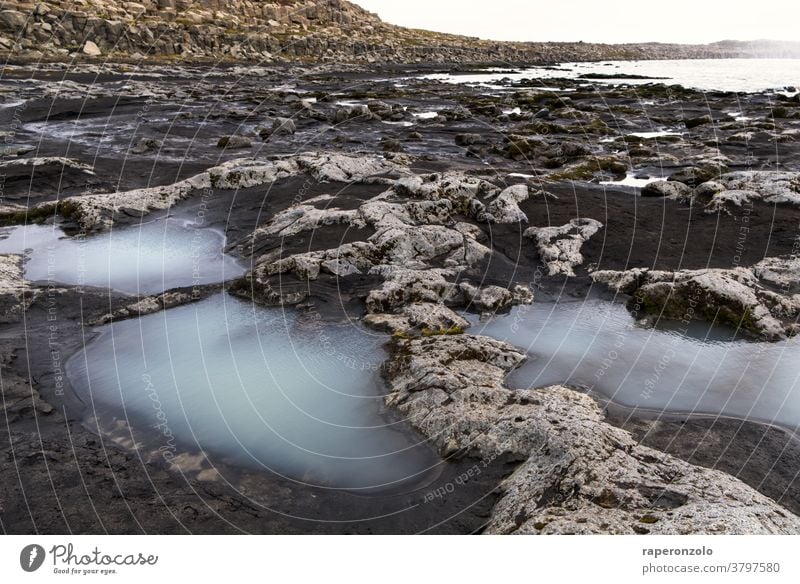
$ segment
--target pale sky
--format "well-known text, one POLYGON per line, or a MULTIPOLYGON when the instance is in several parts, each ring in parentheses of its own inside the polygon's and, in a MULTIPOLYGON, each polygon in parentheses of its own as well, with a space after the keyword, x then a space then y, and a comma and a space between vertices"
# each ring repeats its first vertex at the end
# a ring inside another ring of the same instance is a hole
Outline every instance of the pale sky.
POLYGON ((768 39, 800 42, 800 0, 723 1, 719 0, 662 0, 658 2, 641 0, 350 0, 393 24, 499 40, 542 41, 574 41, 618 43, 654 41, 658 42, 707 43, 726 39, 745 40, 768 39))

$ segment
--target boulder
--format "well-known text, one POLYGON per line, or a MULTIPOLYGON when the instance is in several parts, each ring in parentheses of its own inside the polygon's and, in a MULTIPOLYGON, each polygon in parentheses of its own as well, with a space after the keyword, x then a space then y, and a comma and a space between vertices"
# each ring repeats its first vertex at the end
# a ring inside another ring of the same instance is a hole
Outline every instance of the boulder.
POLYGON ((686 321, 701 320, 728 325, 749 336, 767 341, 781 340, 795 333, 795 321, 800 315, 800 296, 781 293, 765 288, 759 281, 757 273, 766 281, 778 279, 792 273, 793 268, 790 262, 764 261, 756 268, 684 270, 673 272, 638 269, 623 272, 613 271, 596 271, 590 275, 595 282, 606 284, 613 290, 631 295, 628 306, 635 316, 652 321, 656 318, 686 321))
POLYGON ((293 119, 278 117, 272 121, 271 130, 273 135, 290 134, 294 134, 296 131, 296 125, 293 119))
POLYGON ((559 274, 570 276, 575 276, 574 268, 583 264, 584 259, 581 250, 583 244, 603 227, 602 223, 591 218, 572 219, 568 224, 558 227, 533 227, 526 230, 523 235, 535 240, 540 258, 548 268, 548 274, 552 276, 559 274))
POLYGON ((26 26, 28 19, 26 15, 21 12, 14 10, 2 10, 0 13, 0 26, 5 29, 13 31, 17 31, 22 29, 26 26))
POLYGON ((486 206, 485 211, 479 214, 478 220, 490 223, 506 224, 527 222, 528 218, 520 208, 518 204, 528 199, 530 195, 530 191, 527 185, 521 184, 511 186, 505 189, 493 200, 486 206))
POLYGON ((87 40, 84 44, 82 50, 83 53, 88 56, 101 56, 102 52, 97 45, 92 40, 87 40))
POLYGON ((692 195, 692 188, 685 184, 674 181, 662 181, 658 180, 650 183, 641 188, 640 192, 642 197, 653 197, 682 198, 692 195))

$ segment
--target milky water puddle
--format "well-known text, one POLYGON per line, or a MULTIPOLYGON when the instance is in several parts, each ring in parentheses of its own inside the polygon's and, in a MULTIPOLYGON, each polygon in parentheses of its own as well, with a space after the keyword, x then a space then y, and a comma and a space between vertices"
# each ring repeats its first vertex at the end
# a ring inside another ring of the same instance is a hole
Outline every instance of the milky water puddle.
POLYGON ((67 237, 60 227, 53 225, 27 225, 0 229, 0 253, 25 254, 24 276, 28 281, 108 288, 128 294, 149 295, 173 288, 222 282, 241 276, 246 268, 224 252, 225 235, 215 229, 201 228, 188 221, 175 218, 164 218, 136 225, 114 228, 105 233, 83 237, 67 237))
POLYGON ((164 453, 187 449, 204 453, 213 467, 223 463, 266 471, 311 485, 354 490, 387 490, 419 483, 438 469, 438 460, 430 447, 408 431, 404 422, 390 420, 384 411, 380 367, 387 356, 382 348, 388 337, 351 324, 332 324, 292 311, 259 307, 220 293, 198 303, 102 327, 97 338, 67 363, 67 374, 74 391, 87 406, 91 419, 109 433, 127 433, 131 443, 164 453))
POLYGON ((470 332, 505 340, 529 353, 530 360, 508 377, 511 387, 537 387, 565 383, 598 393, 623 406, 659 412, 722 416, 773 424, 795 432, 800 426, 800 366, 798 338, 776 343, 756 343, 731 340, 717 329, 694 322, 690 331, 681 326, 672 326, 670 330, 641 328, 623 306, 615 303, 591 300, 559 304, 539 304, 516 308, 508 315, 477 324, 470 332))

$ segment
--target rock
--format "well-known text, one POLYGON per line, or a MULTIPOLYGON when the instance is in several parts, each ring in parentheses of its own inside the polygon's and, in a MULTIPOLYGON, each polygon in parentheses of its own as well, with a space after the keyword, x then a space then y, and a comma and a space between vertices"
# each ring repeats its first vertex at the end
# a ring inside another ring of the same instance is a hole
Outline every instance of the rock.
POLYGON ((24 294, 25 282, 23 275, 23 267, 22 255, 0 255, 0 323, 12 322, 18 319, 22 313, 29 307, 31 298, 26 299, 24 294))
POLYGON ((788 204, 800 207, 800 173, 784 171, 738 171, 721 175, 698 186, 696 196, 712 197, 707 206, 709 212, 725 211, 732 207, 738 207, 750 202, 759 201, 770 204, 788 204))
POLYGON ((800 292, 800 258, 793 256, 786 258, 766 258, 756 264, 753 268, 754 275, 760 280, 779 289, 782 294, 795 294, 800 292))
MULTIPOLYGON (((654 271, 639 269, 626 272, 598 271, 590 275, 595 282, 607 284, 610 288, 632 295, 627 307, 638 317, 653 316, 680 321, 701 320, 728 325, 743 333, 762 340, 775 341, 794 333, 794 322, 800 315, 800 296, 781 294, 767 289, 760 284, 754 270, 743 268, 724 269, 683 270, 676 272, 654 271)), ((765 269, 770 265, 775 266, 778 262, 767 262, 757 270, 767 278, 777 277, 765 269)), ((786 264, 786 270, 791 271, 791 264, 786 264)))
POLYGON ((654 181, 642 187, 640 192, 642 197, 656 197, 679 198, 689 197, 692 193, 692 188, 685 184, 674 181, 654 181))
POLYGON ((468 282, 461 282, 459 288, 463 295, 468 309, 473 309, 483 313, 493 313, 510 307, 514 302, 514 296, 510 290, 493 285, 482 288, 477 287, 468 282))
POLYGON ((641 445, 627 432, 607 424, 599 407, 590 397, 564 387, 510 391, 502 384, 506 375, 525 360, 525 356, 511 345, 485 337, 461 335, 408 340, 396 339, 386 375, 391 389, 385 400, 430 440, 444 458, 470 457, 484 465, 493 461, 520 462, 516 469, 500 486, 500 496, 489 516, 485 531, 491 534, 521 533, 604 534, 612 533, 705 534, 798 533, 800 519, 731 475, 696 466, 641 445))
POLYGON ((372 119, 373 115, 367 105, 360 104, 358 105, 341 107, 335 111, 331 121, 337 124, 340 124, 352 119, 372 119))
POLYGON ((526 230, 524 235, 535 240, 540 257, 547 267, 549 276, 561 274, 568 276, 575 276, 574 268, 583 264, 584 259, 581 250, 583 244, 603 227, 602 223, 593 219, 572 219, 568 224, 558 227, 533 227, 526 230))
POLYGON ((673 182, 680 182, 692 187, 696 187, 702 183, 715 179, 720 175, 721 167, 710 165, 699 167, 687 167, 673 174, 669 177, 668 181, 673 182))
POLYGON ((0 13, 0 25, 4 28, 12 31, 21 30, 26 26, 28 19, 24 13, 14 10, 2 10, 0 13))
POLYGON ((204 296, 183 292, 167 292, 160 294, 143 298, 136 302, 123 307, 93 320, 89 324, 92 326, 98 326, 107 324, 111 322, 147 315, 200 300, 204 296))
POLYGON ((87 40, 84 44, 82 50, 83 53, 89 56, 101 56, 102 53, 98 46, 92 40, 87 40))
POLYGON ((497 197, 486 206, 485 212, 481 213, 477 220, 492 223, 506 224, 527 222, 528 218, 520 208, 518 204, 528 199, 530 192, 527 185, 522 184, 511 186, 502 191, 497 197))
POLYGON ((545 108, 542 108, 535 113, 533 117, 536 119, 548 119, 551 117, 551 113, 549 109, 545 108))
POLYGON ((692 129, 699 126, 709 124, 714 122, 710 115, 704 115, 702 116, 685 119, 684 122, 687 129, 692 129))
POLYGON ((311 204, 312 200, 305 203, 293 206, 276 214, 270 221, 254 230, 252 238, 255 242, 263 237, 291 237, 303 232, 313 230, 321 226, 347 223, 354 224, 358 214, 358 210, 341 210, 335 207, 327 207, 323 209, 319 209, 311 204))
MULTIPOLYGON (((272 134, 273 135, 289 134, 291 135, 296 133, 296 124, 292 119, 286 118, 278 117, 273 120, 271 128, 272 134)), ((262 138, 264 137, 262 133, 262 138)))
POLYGON ((457 286, 449 281, 457 275, 456 271, 441 269, 432 269, 414 270, 399 268, 392 271, 381 286, 370 291, 366 301, 367 311, 371 313, 390 313, 406 305, 417 303, 446 304, 457 304, 460 300, 460 291, 457 286))
POLYGON ((134 147, 130 149, 130 153, 135 154, 144 154, 159 150, 162 146, 161 142, 158 140, 150 138, 143 138, 138 141, 134 147))
POLYGON ((392 333, 408 334, 414 329, 420 329, 421 334, 425 335, 438 334, 459 334, 469 327, 469 322, 464 318, 442 304, 427 302, 416 302, 403 306, 396 314, 367 314, 363 319, 364 324, 376 329, 392 333))
POLYGON ((242 136, 224 136, 219 139, 217 146, 219 148, 229 149, 252 148, 252 142, 249 138, 242 136))
POLYGON ((381 149, 385 152, 402 152, 404 149, 402 143, 398 140, 393 138, 383 137, 380 143, 381 149))
POLYGON ((481 144, 485 143, 485 138, 479 134, 457 134, 455 137, 455 141, 456 145, 465 147, 477 144, 481 144))

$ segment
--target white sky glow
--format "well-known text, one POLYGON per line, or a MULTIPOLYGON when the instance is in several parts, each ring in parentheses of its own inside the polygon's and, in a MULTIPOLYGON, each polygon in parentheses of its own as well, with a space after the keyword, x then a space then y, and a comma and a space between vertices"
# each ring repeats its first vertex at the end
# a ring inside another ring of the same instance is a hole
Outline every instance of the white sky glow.
POLYGON ((387 22, 399 25, 497 40, 538 41, 575 41, 616 43, 649 42, 708 43, 726 39, 745 40, 768 39, 787 41, 800 41, 800 0, 788 0, 752 2, 709 0, 670 0, 659 2, 643 0, 497 0, 486 1, 464 0, 350 0, 366 9, 376 13, 387 22))

